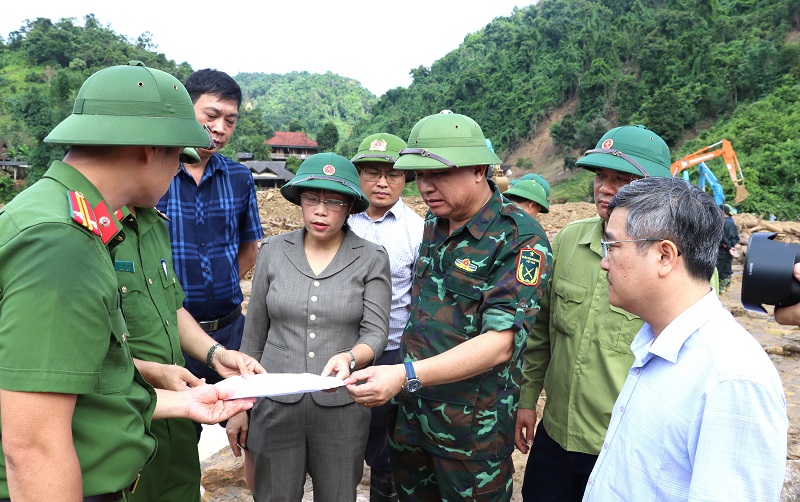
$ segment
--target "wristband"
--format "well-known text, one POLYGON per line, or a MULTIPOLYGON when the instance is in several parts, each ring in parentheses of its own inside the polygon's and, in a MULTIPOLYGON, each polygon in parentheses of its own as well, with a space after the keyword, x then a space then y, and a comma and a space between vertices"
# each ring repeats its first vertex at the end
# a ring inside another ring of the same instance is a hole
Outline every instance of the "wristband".
POLYGON ((214 354, 218 348, 224 348, 223 344, 217 343, 210 347, 207 353, 206 360, 207 366, 213 370, 214 368, 212 363, 214 354))

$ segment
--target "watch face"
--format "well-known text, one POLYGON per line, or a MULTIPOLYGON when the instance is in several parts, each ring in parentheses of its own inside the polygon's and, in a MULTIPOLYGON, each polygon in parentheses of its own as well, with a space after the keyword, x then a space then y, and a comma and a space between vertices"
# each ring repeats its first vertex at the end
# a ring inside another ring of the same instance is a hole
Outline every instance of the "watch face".
POLYGON ((417 379, 409 379, 404 385, 404 389, 408 392, 412 393, 417 391, 421 386, 421 382, 417 379))

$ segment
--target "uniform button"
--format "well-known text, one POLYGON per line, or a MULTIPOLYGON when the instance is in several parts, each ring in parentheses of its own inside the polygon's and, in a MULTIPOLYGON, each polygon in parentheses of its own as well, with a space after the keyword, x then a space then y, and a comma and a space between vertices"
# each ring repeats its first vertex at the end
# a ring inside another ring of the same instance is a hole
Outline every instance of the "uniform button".
POLYGON ((125 343, 127 339, 127 334, 123 332, 122 336, 121 339, 122 337, 122 342, 125 343))
POLYGON ((609 445, 607 442, 605 443, 604 443, 603 447, 604 449, 608 449, 609 445))
POLYGON ((639 375, 640 374, 640 370, 641 369, 637 368, 634 370, 636 375, 639 375))
POLYGON ((586 339, 589 339, 590 337, 589 333, 588 335, 587 333, 585 336, 586 339))
POLYGON ((580 375, 581 371, 580 369, 577 369, 576 372, 577 375, 580 375))
POLYGON ((316 315, 312 314, 309 317, 309 319, 313 321, 316 320, 316 315))
POLYGON ((309 352, 308 356, 309 358, 313 358, 315 357, 315 353, 313 352, 309 352))
POLYGON ((121 291, 123 294, 127 293, 127 287, 125 286, 124 285, 121 289, 121 291))
POLYGON ((573 411, 574 409, 575 411, 576 407, 575 405, 571 405, 570 407, 573 411))
POLYGON ((152 279, 148 279, 148 284, 152 285, 153 283, 152 279))
POLYGON ((309 334, 309 338, 314 339, 316 338, 316 334, 312 332, 312 333, 309 334))
POLYGON ((317 296, 312 296, 311 299, 312 302, 316 302, 317 300, 317 296))
POLYGON ((624 413, 625 409, 625 407, 626 406, 622 405, 619 407, 619 411, 622 413, 624 413))
POLYGON ((313 284, 315 287, 319 287, 320 284, 319 281, 314 281, 313 284))
POLYGON ((518 304, 520 308, 525 308, 527 307, 527 303, 525 299, 520 299, 518 304))
POLYGON ((170 325, 169 320, 167 320, 166 319, 165 323, 168 327, 170 325))

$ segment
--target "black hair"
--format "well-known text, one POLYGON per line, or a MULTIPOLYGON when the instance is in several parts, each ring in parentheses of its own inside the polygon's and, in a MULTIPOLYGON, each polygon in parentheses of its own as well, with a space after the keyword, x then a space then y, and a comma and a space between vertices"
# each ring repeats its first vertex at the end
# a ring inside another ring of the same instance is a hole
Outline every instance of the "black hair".
POLYGON ((221 99, 235 101, 238 109, 241 105, 242 99, 242 94, 241 89, 234 79, 224 72, 208 68, 195 71, 185 80, 184 85, 188 92, 193 103, 196 103, 199 98, 205 94, 209 94, 217 96, 221 99))

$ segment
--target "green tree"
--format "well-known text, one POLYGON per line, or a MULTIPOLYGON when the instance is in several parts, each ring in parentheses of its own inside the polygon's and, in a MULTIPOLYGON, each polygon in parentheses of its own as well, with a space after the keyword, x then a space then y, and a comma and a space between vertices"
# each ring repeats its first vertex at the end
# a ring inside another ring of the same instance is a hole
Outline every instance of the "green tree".
POLYGON ((317 137, 316 141, 321 152, 334 152, 339 141, 339 133, 335 124, 331 122, 326 122, 317 137))
POLYGON ((290 132, 302 132, 304 128, 303 127, 302 123, 297 119, 292 119, 292 120, 289 124, 288 128, 290 132))

